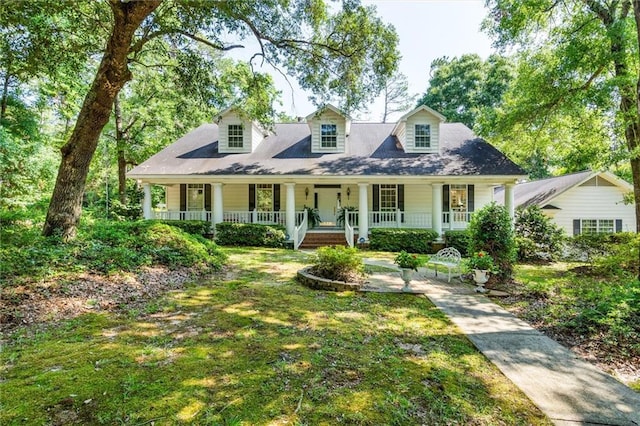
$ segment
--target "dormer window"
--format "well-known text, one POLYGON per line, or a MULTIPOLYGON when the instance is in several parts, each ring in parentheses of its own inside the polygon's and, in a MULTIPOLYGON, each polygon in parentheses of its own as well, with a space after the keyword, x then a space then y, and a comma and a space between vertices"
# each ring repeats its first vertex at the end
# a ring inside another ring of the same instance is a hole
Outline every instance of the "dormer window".
POLYGON ((244 142, 243 133, 243 126, 240 124, 229 124, 228 127, 228 144, 229 148, 243 148, 243 140, 244 142))
POLYGON ((431 145, 431 126, 428 124, 415 124, 415 148, 429 148, 431 145))
POLYGON ((321 148, 337 148, 337 124, 321 124, 321 148))

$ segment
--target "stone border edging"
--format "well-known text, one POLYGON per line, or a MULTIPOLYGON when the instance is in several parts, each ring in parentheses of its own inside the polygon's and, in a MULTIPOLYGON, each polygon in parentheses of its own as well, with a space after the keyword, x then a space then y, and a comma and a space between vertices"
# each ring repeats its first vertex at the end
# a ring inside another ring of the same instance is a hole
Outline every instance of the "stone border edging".
POLYGON ((297 271, 297 278, 300 283, 312 289, 334 291, 359 291, 362 285, 362 284, 331 280, 313 275, 309 272, 312 267, 307 267, 297 271))

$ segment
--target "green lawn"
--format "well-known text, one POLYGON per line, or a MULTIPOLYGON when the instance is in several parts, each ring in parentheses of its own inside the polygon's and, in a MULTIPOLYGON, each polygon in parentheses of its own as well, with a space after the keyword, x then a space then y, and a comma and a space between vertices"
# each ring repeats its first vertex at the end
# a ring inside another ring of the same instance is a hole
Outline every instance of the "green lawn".
POLYGON ((305 253, 271 249, 227 249, 230 267, 213 278, 149 303, 144 313, 86 315, 42 331, 24 330, 11 335, 1 354, 0 424, 121 424, 302 425, 361 424, 365 425, 462 424, 486 425, 503 424, 550 424, 531 402, 471 345, 469 341, 425 298, 406 294, 328 293, 309 290, 293 281, 295 271, 307 263, 305 253))

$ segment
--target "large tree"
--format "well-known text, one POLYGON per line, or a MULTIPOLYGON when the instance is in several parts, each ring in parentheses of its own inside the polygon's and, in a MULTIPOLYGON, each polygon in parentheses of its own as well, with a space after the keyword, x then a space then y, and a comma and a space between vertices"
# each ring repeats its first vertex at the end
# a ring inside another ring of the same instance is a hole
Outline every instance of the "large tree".
POLYGON ((472 129, 475 125, 479 114, 484 110, 491 110, 499 104, 513 77, 512 65, 509 59, 496 55, 492 55, 485 61, 476 54, 466 54, 459 57, 450 58, 445 56, 434 60, 431 64, 429 86, 417 105, 426 105, 440 112, 450 121, 463 123, 472 129))
MULTIPOLYGON (((397 37, 394 28, 382 22, 375 14, 375 8, 361 6, 357 0, 344 1, 340 9, 321 0, 310 1, 271 0, 257 1, 154 0, 138 1, 108 0, 95 8, 108 5, 108 19, 96 19, 95 26, 79 27, 74 30, 81 34, 104 32, 106 36, 101 60, 92 83, 87 93, 70 137, 61 150, 62 159, 43 231, 45 235, 59 235, 64 239, 72 238, 81 213, 81 203, 90 163, 96 149, 100 135, 112 112, 115 99, 126 83, 134 77, 128 65, 143 54, 153 40, 161 38, 178 46, 188 41, 197 41, 219 51, 240 48, 248 37, 256 39, 259 47, 249 64, 253 66, 263 61, 298 79, 302 88, 313 92, 317 103, 338 99, 345 100, 340 106, 347 111, 356 109, 379 93, 387 77, 393 73, 399 56, 396 49, 397 37)), ((63 16, 74 13, 77 4, 47 0, 27 2, 17 0, 1 2, 0 17, 10 9, 23 16, 29 15, 27 9, 52 7, 63 16)), ((256 93, 255 97, 264 101, 268 98, 256 93)), ((105 10, 98 10, 96 14, 103 14, 105 10)), ((265 122, 267 117, 257 117, 265 122)))
POLYGON ((548 75, 544 81, 540 81, 537 100, 532 99, 531 110, 541 115, 566 106, 583 105, 612 118, 613 131, 624 138, 633 176, 637 231, 640 231, 640 107, 640 0, 487 0, 490 14, 486 24, 499 46, 517 45, 520 49, 526 46, 528 50, 545 50, 551 57, 542 63, 548 75))

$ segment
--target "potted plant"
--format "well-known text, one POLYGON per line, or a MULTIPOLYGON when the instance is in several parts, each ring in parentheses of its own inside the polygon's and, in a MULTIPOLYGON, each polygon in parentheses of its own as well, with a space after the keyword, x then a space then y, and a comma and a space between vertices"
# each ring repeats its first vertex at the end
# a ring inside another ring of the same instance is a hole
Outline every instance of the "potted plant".
POLYGON ((418 267, 422 265, 422 262, 418 256, 414 254, 410 254, 403 250, 396 257, 394 261, 401 269, 401 275, 403 280, 405 284, 403 291, 408 290, 410 281, 411 281, 414 271, 417 271, 418 267))
POLYGON ((473 278, 477 285, 479 286, 475 289, 479 292, 484 292, 484 284, 488 281, 488 277, 491 272, 495 272, 495 267, 493 257, 483 251, 479 251, 472 254, 472 255, 468 260, 468 266, 473 272, 473 278))

